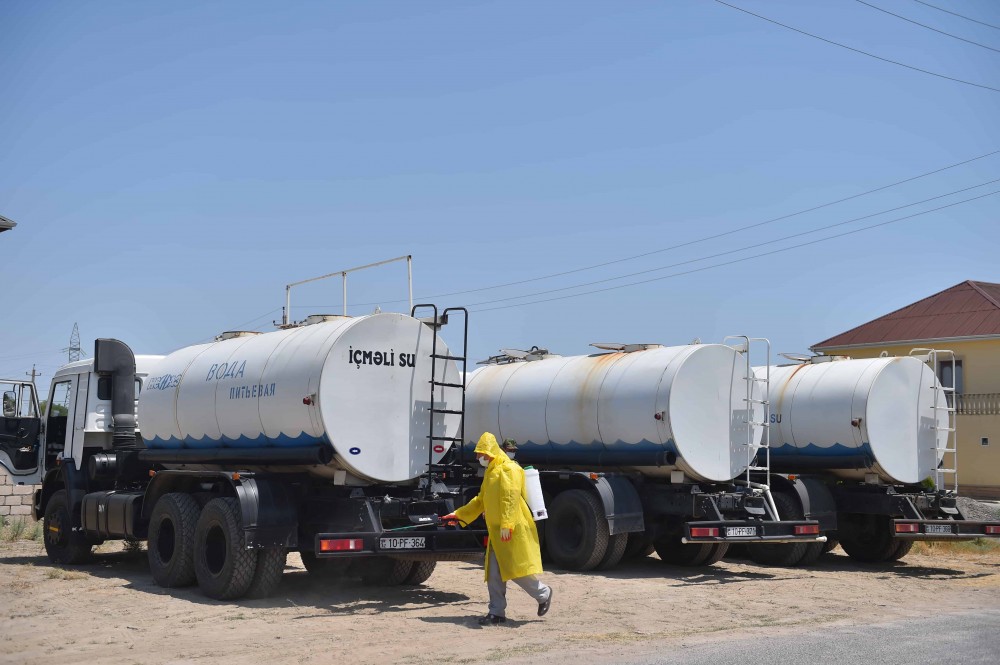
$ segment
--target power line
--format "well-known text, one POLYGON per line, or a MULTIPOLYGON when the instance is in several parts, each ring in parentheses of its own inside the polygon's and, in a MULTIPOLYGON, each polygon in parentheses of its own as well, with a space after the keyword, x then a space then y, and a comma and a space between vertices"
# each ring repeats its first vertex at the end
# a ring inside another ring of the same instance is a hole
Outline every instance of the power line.
POLYGON ((737 253, 811 234, 893 212, 950 196, 963 192, 1000 182, 999 178, 981 184, 953 191, 919 201, 848 220, 839 222, 735 249, 659 267, 622 275, 569 286, 474 303, 470 303, 469 307, 508 301, 582 288, 651 273, 737 253))
POLYGON ((1000 26, 998 26, 983 22, 942 8, 926 2, 922 0, 913 0, 919 3, 938 10, 985 26, 987 26, 996 29, 1000 29, 1000 26))
MULTIPOLYGON (((245 330, 244 326, 257 321, 260 319, 270 316, 277 312, 281 311, 280 307, 271 310, 263 314, 253 318, 243 323, 225 329, 228 330, 245 330)), ((195 343, 207 343, 215 340, 215 334, 214 336, 195 343)), ((257 328, 261 327, 266 324, 259 324, 257 328)))
POLYGON ((65 352, 65 348, 60 350, 55 350, 34 352, 5 356, 0 356, 0 361, 14 360, 39 356, 53 355, 57 353, 61 354, 61 353, 65 352))
POLYGON ((470 304, 469 307, 513 300, 575 289, 651 273, 745 251, 751 249, 811 234, 885 214, 981 187, 998 182, 999 178, 977 185, 957 190, 919 201, 848 220, 777 238, 760 243, 659 267, 623 275, 579 284, 575 285, 504 298, 497 299, 470 304))
MULTIPOLYGON (((852 200, 939 173, 998 154, 1000 150, 995 150, 984 154, 865 191, 795 212, 682 243, 622 258, 546 275, 489 286, 433 295, 419 296, 419 300, 430 300, 509 287, 577 273, 633 260, 686 247, 751 229, 760 227, 852 200)), ((386 300, 378 302, 359 303, 350 307, 357 307, 408 302, 404 300, 386 300)), ((325 306, 327 305, 300 305, 304 307, 325 306)))
POLYGON ((1000 53, 1000 49, 994 48, 990 46, 952 34, 924 24, 876 6, 862 0, 855 0, 855 1, 881 12, 885 13, 900 19, 953 38, 962 41, 987 49, 1000 53))
POLYGON ((281 311, 280 307, 271 310, 263 314, 238 325, 233 327, 229 328, 229 330, 240 330, 245 326, 257 321, 260 319, 270 316, 277 312, 281 311))
POLYGON ((714 0, 718 3, 793 31, 833 45, 889 63, 937 77, 996 92, 1000 92, 1000 88, 993 87, 956 78, 934 72, 876 55, 856 48, 845 45, 793 27, 720 0, 714 0))
POLYGON ((522 303, 472 310, 476 312, 483 312, 549 302, 578 297, 659 281, 738 263, 816 244, 877 228, 966 203, 989 196, 1000 194, 1000 190, 971 198, 884 222, 787 247, 733 260, 658 277, 589 291, 522 303))

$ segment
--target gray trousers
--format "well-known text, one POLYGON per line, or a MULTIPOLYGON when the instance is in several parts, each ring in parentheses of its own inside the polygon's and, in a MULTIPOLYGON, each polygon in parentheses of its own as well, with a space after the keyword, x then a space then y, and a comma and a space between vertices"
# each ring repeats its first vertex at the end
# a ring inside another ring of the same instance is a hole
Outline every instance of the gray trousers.
MULTIPOLYGON (((488 612, 494 616, 504 617, 507 604, 506 597, 506 584, 503 580, 492 546, 489 553, 488 576, 489 601, 488 612)), ((540 582, 534 574, 510 580, 519 586, 540 604, 548 599, 552 593, 550 587, 540 582)))

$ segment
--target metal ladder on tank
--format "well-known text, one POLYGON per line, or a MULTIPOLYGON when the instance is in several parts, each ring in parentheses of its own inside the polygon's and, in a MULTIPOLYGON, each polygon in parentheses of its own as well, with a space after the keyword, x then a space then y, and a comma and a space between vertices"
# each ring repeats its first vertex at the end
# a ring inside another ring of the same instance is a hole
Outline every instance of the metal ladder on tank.
POLYGON ((931 408, 936 411, 946 411, 948 423, 946 427, 932 426, 932 430, 946 432, 944 447, 938 445, 938 438, 935 436, 934 451, 941 454, 941 462, 935 467, 934 482, 936 492, 958 492, 957 435, 957 360, 954 352, 950 350, 941 350, 926 348, 911 349, 910 355, 918 357, 933 368, 935 380, 931 386, 935 397, 931 408), (942 385, 941 379, 942 355, 945 363, 950 363, 951 375, 951 386, 942 385), (941 392, 944 397, 944 406, 940 406, 938 397, 941 392), (945 480, 949 475, 952 480, 950 488, 945 480), (948 454, 950 457, 950 467, 945 467, 948 454))
POLYGON ((746 407, 747 440, 744 444, 747 456, 747 464, 744 479, 736 481, 762 493, 775 519, 781 521, 771 493, 770 484, 770 401, 769 397, 771 345, 769 339, 737 335, 726 337, 723 343, 729 345, 744 357, 745 365, 745 394, 743 401, 746 407), (765 372, 763 378, 758 377, 753 369, 751 358, 751 347, 754 343, 763 344, 765 352, 765 372), (760 405, 763 409, 764 416, 762 421, 755 421, 753 417, 755 405, 760 405), (762 428, 761 444, 754 450, 754 435, 757 427, 762 428), (761 483, 751 479, 756 472, 763 475, 765 482, 761 483), (754 397, 754 387, 758 387, 761 395, 760 399, 754 397), (738 344, 730 345, 729 340, 743 340, 738 344))
POLYGON ((430 398, 428 410, 429 417, 427 474, 428 490, 432 490, 437 472, 452 472, 458 477, 460 495, 464 494, 465 478, 469 473, 465 461, 464 438, 466 398, 466 371, 468 351, 468 310, 464 307, 450 307, 443 310, 439 315, 437 306, 433 304, 419 304, 412 307, 411 316, 430 326, 435 333, 432 340, 431 359, 430 398), (443 354, 438 352, 438 330, 447 324, 450 313, 461 313, 463 321, 462 355, 443 354), (438 414, 460 415, 458 437, 451 437, 435 431, 435 416, 438 414), (437 405, 435 394, 438 388, 461 391, 461 409, 444 408, 437 405), (433 457, 435 444, 446 442, 457 447, 457 455, 453 457, 453 463, 433 463, 433 457), (439 376, 439 367, 447 368, 449 360, 458 363, 462 378, 462 383, 446 382, 439 376), (431 317, 418 318, 417 311, 428 308, 432 313, 431 317))

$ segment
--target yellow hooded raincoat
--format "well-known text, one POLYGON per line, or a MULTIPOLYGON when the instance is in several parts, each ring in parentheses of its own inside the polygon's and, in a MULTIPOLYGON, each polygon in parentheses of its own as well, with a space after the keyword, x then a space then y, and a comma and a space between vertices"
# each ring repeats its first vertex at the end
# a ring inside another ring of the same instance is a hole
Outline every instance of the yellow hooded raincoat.
POLYGON ((502 451, 493 434, 487 432, 481 436, 475 449, 476 454, 485 454, 493 458, 486 470, 479 495, 467 504, 455 511, 456 518, 467 525, 484 513, 489 535, 485 575, 488 580, 489 548, 494 550, 503 581, 543 573, 537 530, 526 502, 524 471, 502 451), (512 536, 508 542, 501 541, 501 528, 511 528, 512 536))

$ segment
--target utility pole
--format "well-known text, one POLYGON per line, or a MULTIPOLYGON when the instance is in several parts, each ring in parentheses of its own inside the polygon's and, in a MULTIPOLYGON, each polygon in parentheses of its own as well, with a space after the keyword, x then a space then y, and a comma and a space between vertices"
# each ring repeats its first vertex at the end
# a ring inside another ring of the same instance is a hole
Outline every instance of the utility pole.
POLYGON ((30 375, 32 384, 34 387, 35 383, 35 378, 38 376, 42 376, 42 373, 36 371, 34 362, 31 372, 25 372, 26 375, 30 375))

